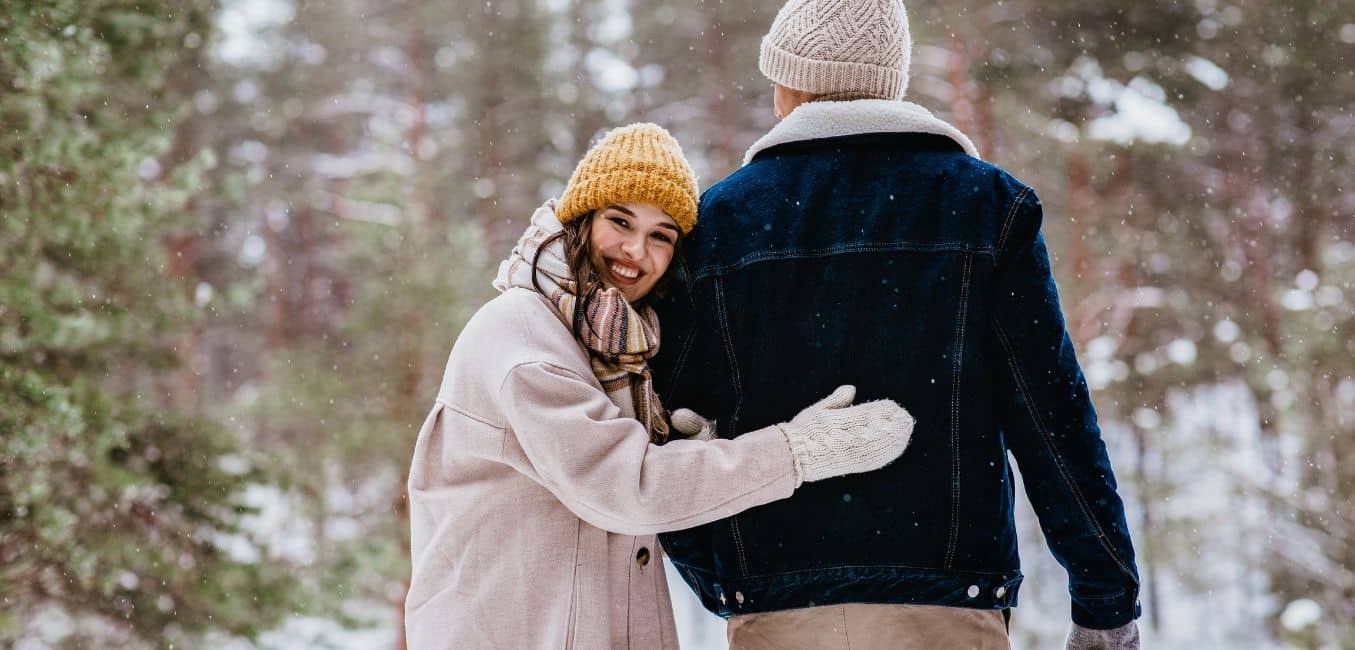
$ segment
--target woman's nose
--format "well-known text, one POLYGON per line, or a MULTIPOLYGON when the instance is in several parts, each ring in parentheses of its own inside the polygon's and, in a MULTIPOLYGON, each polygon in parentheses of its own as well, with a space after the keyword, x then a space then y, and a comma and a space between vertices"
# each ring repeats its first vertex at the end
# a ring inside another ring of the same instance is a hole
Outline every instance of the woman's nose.
POLYGON ((625 240, 622 245, 623 251, 633 260, 638 260, 644 255, 644 243, 643 238, 637 237, 630 237, 625 240))

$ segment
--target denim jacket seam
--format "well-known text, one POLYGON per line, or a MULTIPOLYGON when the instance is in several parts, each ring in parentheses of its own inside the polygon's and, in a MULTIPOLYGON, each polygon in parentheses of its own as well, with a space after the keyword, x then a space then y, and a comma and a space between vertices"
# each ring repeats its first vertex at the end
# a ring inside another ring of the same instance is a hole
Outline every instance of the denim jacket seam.
POLYGON ((1017 569, 1006 572, 965 569, 930 567, 922 567, 898 564, 869 564, 867 565, 840 565, 810 569, 799 569, 786 571, 740 576, 745 581, 779 578, 800 574, 808 575, 847 570, 876 570, 880 569, 903 570, 911 572, 941 576, 958 575, 990 576, 1000 578, 1007 582, 1024 578, 1017 569))
POLYGON ((685 579, 689 584, 697 593, 698 598, 704 601, 705 599, 704 589, 707 581, 701 579, 694 568, 689 566, 674 564, 675 568, 684 575, 685 579))
POLYGON ((960 447, 959 443, 960 435, 959 419, 962 411, 960 405, 962 397, 962 368, 965 340, 969 286, 973 261, 973 255, 966 255, 960 293, 960 306, 956 321, 956 346, 954 352, 952 386, 950 443, 951 449, 951 486, 952 496, 950 528, 944 566, 948 568, 952 566, 958 545, 960 524, 961 486, 960 447))
POLYGON ((681 375, 690 352, 697 334, 697 328, 694 326, 684 339, 669 377, 669 386, 676 386, 681 375))
POLYGON ((1004 218, 998 241, 996 247, 996 255, 1000 256, 1003 252, 1016 214, 1027 196, 1031 194, 1033 190, 1027 186, 1022 189, 1013 201, 1004 218))
POLYGON ((730 375, 735 395, 735 402, 730 421, 730 427, 737 427, 739 414, 742 403, 742 392, 741 379, 729 324, 723 288, 721 281, 715 280, 714 287, 715 308, 720 322, 722 341, 730 368, 730 375))
POLYGON ((792 249, 752 253, 743 257, 732 263, 699 269, 693 275, 693 282, 699 281, 711 276, 721 276, 762 262, 771 261, 814 259, 835 256, 848 253, 908 251, 919 252, 961 252, 975 254, 996 255, 992 246, 975 246, 965 242, 941 242, 928 244, 905 241, 897 242, 876 242, 846 243, 820 249, 792 249))
POLYGON ((738 523, 737 515, 734 515, 729 518, 730 531, 735 543, 736 550, 740 571, 740 577, 748 575, 749 570, 747 564, 747 559, 740 529, 738 523))
POLYGON ((992 321, 995 330, 1008 358, 1008 363, 1018 389, 1026 401, 1027 409, 1043 442, 1052 455, 1059 472, 1060 477, 1072 493, 1084 516, 1095 532, 1098 540, 1111 559, 1127 577, 1134 574, 1111 545, 1108 536, 1092 511, 1085 496, 1069 474, 1064 460, 1043 422, 1016 358, 1015 352, 1010 341, 996 314, 992 321))
POLYGON ((1130 589, 1123 589, 1114 593, 1088 596, 1084 595, 1078 595, 1075 599, 1083 601, 1091 601, 1106 602, 1121 599, 1130 594, 1130 589))
MULTIPOLYGON (((678 380, 685 369, 685 364, 699 328, 699 323, 693 323, 691 330, 684 341, 669 377, 669 387, 676 387, 678 380)), ((685 259, 678 259, 680 281, 686 284, 686 289, 685 293, 691 313, 696 313, 694 296, 695 283, 690 281, 691 274, 685 259)))
MULTIPOLYGON (((721 282, 718 278, 714 283, 715 307, 720 320, 723 342, 730 366, 731 378, 735 393, 735 404, 732 412, 730 426, 736 429, 742 402, 742 393, 741 380, 729 325, 723 287, 721 282)), ((736 551, 740 569, 742 574, 746 575, 748 571, 746 555, 740 531, 738 527, 737 515, 729 517, 730 531, 735 543, 736 551)))

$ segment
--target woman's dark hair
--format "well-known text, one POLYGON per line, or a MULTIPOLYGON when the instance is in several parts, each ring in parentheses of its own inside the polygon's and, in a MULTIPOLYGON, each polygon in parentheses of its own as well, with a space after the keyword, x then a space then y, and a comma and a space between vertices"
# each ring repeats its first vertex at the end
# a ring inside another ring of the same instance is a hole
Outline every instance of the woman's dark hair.
MULTIPOLYGON (((538 264, 543 251, 557 240, 562 239, 566 261, 572 276, 576 280, 579 296, 572 319, 572 329, 576 338, 583 339, 588 298, 601 281, 591 263, 589 245, 591 230, 596 212, 589 212, 563 225, 563 229, 547 238, 538 248, 532 260, 532 282, 537 291, 543 293, 538 278, 538 264)), ((666 295, 676 273, 678 261, 685 235, 679 235, 674 244, 674 254, 669 266, 648 294, 634 306, 640 307, 666 295)))

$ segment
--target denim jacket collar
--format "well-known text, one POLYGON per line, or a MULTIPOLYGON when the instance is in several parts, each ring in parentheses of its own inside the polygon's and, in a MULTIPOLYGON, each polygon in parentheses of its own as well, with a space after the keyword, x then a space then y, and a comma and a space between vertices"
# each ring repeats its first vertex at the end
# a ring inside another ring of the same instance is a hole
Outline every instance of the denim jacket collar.
POLYGON ((970 157, 980 158, 977 149, 969 138, 956 127, 934 116, 920 105, 910 102, 875 99, 809 102, 798 107, 747 150, 744 160, 745 166, 760 152, 774 146, 790 142, 869 133, 912 132, 941 135, 956 141, 970 157))

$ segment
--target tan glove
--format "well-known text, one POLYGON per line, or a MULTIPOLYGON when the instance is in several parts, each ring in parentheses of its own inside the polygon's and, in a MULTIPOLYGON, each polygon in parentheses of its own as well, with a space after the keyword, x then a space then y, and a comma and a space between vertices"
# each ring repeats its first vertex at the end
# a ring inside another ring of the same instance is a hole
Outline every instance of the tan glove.
MULTIPOLYGON (((797 487, 804 482, 879 469, 900 456, 908 445, 915 420, 906 410, 891 400, 881 400, 850 406, 855 397, 855 387, 846 385, 840 387, 829 396, 805 409, 789 422, 775 425, 785 435, 794 459, 797 487)), ((714 423, 688 409, 677 409, 671 416, 673 428, 690 439, 711 440, 716 437, 714 423)))

